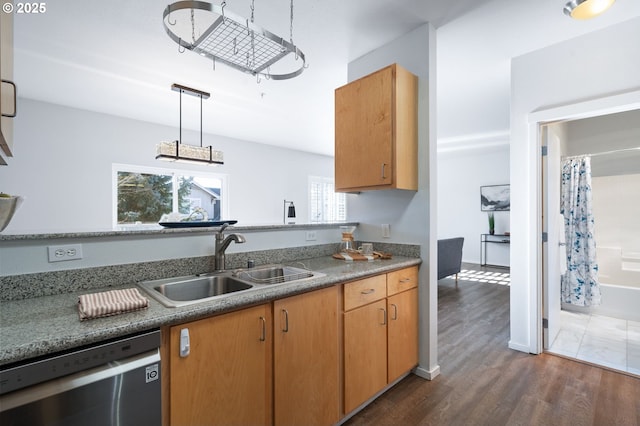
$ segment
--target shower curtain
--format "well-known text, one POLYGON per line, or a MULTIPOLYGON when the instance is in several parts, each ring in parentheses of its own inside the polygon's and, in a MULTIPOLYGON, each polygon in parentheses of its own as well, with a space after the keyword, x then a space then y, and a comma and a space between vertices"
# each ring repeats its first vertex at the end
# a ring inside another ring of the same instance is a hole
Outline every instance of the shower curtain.
POLYGON ((561 212, 564 216, 567 264, 567 270, 561 278, 562 302, 580 306, 595 306, 600 304, 601 296, 598 278, 598 269, 594 236, 594 220, 592 208, 591 175, 591 158, 586 156, 564 160, 562 166, 561 199, 561 212))

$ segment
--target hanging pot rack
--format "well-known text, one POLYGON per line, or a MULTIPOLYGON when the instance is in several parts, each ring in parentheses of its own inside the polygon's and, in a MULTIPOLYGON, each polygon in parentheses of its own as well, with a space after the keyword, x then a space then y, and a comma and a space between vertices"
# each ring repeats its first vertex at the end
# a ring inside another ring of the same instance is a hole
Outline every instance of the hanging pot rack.
POLYGON ((251 8, 251 20, 247 19, 225 10, 225 2, 220 6, 200 1, 179 1, 169 5, 165 9, 163 15, 163 23, 166 31, 170 38, 179 45, 179 51, 189 50, 209 58, 214 62, 219 61, 235 69, 257 76, 262 76, 267 79, 280 80, 290 79, 301 74, 306 66, 305 54, 293 43, 293 0, 291 0, 291 41, 286 40, 254 24, 253 19, 253 2, 251 8), (171 13, 186 9, 191 9, 191 20, 192 38, 191 43, 173 32, 171 28, 176 22, 171 22, 171 13), (210 12, 217 16, 212 24, 196 38, 194 10, 210 12), (299 67, 291 72, 276 74, 270 73, 270 67, 289 54, 295 55, 296 65, 300 63, 299 67))

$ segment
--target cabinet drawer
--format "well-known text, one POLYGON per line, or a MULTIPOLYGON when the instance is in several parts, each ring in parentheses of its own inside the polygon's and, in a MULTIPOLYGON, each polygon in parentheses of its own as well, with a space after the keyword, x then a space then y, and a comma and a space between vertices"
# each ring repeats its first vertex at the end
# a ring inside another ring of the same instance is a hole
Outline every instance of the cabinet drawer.
POLYGON ((418 266, 412 267, 392 272, 387 274, 387 294, 392 295, 418 286, 418 266))
POLYGON ((344 285, 344 310, 347 311, 354 308, 365 305, 372 302, 386 298, 386 274, 380 275, 348 283, 344 285))

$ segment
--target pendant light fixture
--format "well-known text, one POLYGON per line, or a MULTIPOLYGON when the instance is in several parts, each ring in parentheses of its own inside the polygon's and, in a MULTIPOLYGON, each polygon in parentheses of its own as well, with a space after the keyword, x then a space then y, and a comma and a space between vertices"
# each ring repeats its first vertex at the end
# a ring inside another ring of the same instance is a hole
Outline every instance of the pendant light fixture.
POLYGON ((575 19, 584 20, 598 16, 610 8, 616 0, 571 0, 564 6, 564 13, 568 16, 575 19))
POLYGON ((202 100, 210 97, 209 93, 177 84, 172 84, 171 89, 180 93, 180 110, 179 133, 179 139, 172 142, 162 142, 157 145, 156 159, 167 161, 185 162, 202 164, 219 165, 224 164, 223 157, 223 152, 215 150, 210 146, 206 147, 202 147, 202 100), (200 146, 182 144, 182 94, 185 93, 200 98, 200 146))

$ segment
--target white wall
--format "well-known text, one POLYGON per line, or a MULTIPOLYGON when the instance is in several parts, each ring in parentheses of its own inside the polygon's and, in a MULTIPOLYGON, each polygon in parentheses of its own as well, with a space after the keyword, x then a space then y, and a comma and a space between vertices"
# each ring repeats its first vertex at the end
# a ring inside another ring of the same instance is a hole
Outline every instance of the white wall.
MULTIPOLYGON (((19 98, 19 113, 15 121, 15 151, 8 167, 0 167, 0 191, 25 196, 26 200, 4 233, 17 233, 89 231, 112 229, 112 164, 117 163, 227 174, 229 178, 230 201, 230 216, 224 219, 237 219, 240 225, 282 223, 283 199, 294 200, 299 223, 308 222, 307 176, 311 175, 333 177, 333 158, 213 135, 204 134, 203 143, 224 151, 225 164, 217 167, 163 162, 155 159, 155 147, 158 142, 178 139, 178 128, 160 125, 36 101, 19 98)), ((183 131, 183 142, 199 145, 199 133, 183 131)))
POLYGON ((420 365, 417 373, 427 378, 433 378, 439 374, 437 355, 437 320, 436 239, 430 237, 436 234, 436 124, 435 91, 436 84, 435 61, 435 31, 430 24, 426 24, 348 64, 348 81, 352 81, 393 63, 397 63, 419 77, 419 111, 418 140, 419 188, 418 192, 397 190, 371 191, 348 196, 349 220, 360 222, 356 238, 371 241, 382 241, 380 224, 391 224, 391 242, 421 244, 422 264, 420 270, 420 365))
POLYGON ((511 337, 509 345, 513 349, 537 353, 540 349, 539 325, 540 295, 537 278, 539 274, 540 235, 538 198, 540 189, 540 157, 536 122, 567 118, 576 118, 575 114, 590 114, 583 107, 603 105, 611 109, 617 108, 606 100, 611 97, 633 104, 640 101, 635 94, 640 87, 640 28, 640 18, 635 19, 512 59, 511 130, 511 227, 514 235, 511 246, 511 337))
MULTIPOLYGON (((463 262, 480 264, 480 233, 488 233, 488 213, 480 211, 480 186, 509 184, 509 145, 485 147, 481 143, 478 148, 457 150, 438 150, 438 239, 457 237, 464 237, 463 254, 463 262)), ((487 263, 509 267, 509 246, 504 244, 488 244, 487 263)), ((495 233, 500 234, 510 230, 510 211, 500 211, 495 213, 495 233)))

